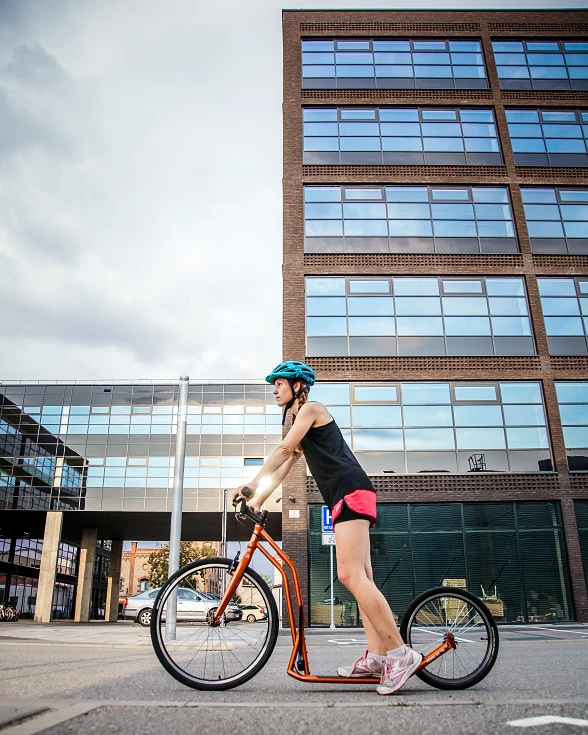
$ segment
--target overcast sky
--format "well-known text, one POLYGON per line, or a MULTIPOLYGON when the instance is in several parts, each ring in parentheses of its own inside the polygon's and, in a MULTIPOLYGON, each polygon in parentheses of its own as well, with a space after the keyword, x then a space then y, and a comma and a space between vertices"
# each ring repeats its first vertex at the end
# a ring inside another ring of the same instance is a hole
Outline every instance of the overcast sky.
MULTIPOLYGON (((185 372, 192 378, 261 378, 281 359, 281 2, 268 0, 0 0, 0 276, 1 280, 0 379, 40 379, 175 378, 185 372)), ((438 4, 438 8, 511 7, 511 2, 469 1, 438 4)), ((356 1, 295 2, 297 7, 341 8, 362 6, 356 1)), ((556 8, 556 2, 518 1, 519 8, 556 8)), ((567 1, 557 7, 583 7, 586 3, 567 1)), ((364 7, 392 7, 390 3, 373 1, 364 7)), ((404 0, 401 7, 428 7, 404 0)))

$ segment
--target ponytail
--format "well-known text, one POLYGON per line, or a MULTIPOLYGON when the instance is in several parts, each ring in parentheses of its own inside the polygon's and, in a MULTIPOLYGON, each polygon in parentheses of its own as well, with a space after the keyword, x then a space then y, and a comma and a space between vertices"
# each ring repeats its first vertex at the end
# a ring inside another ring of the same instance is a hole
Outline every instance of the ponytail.
MULTIPOLYGON (((309 387, 305 385, 305 389, 301 390, 301 391, 298 397, 299 406, 299 410, 306 403, 308 399, 309 387)), ((300 443, 293 449, 293 455, 297 457, 302 453, 303 449, 300 443)), ((296 416, 292 415, 292 425, 295 421, 296 416)))

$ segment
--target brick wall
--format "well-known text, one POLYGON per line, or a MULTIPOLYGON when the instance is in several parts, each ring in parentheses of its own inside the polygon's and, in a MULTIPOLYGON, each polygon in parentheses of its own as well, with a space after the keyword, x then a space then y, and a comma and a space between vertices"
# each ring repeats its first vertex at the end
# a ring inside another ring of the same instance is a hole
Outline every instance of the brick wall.
MULTIPOLYGON (((554 383, 558 379, 587 379, 588 357, 549 357, 536 279, 538 275, 588 275, 588 256, 532 255, 526 227, 519 187, 534 184, 587 185, 588 170, 571 168, 529 168, 515 165, 506 123, 505 106, 588 107, 588 92, 542 91, 500 91, 491 45, 491 38, 575 38, 588 35, 588 11, 287 11, 283 12, 284 70, 284 161, 283 180, 284 322, 283 359, 305 359, 304 275, 403 275, 407 274, 470 275, 520 274, 525 277, 538 357, 447 357, 309 358, 320 380, 492 380, 535 379, 543 382, 556 475, 471 476, 400 476, 375 478, 379 502, 412 502, 504 500, 559 500, 561 504, 577 620, 588 621, 588 602, 572 500, 588 498, 588 477, 568 474, 554 383), (304 254, 303 184, 500 184, 509 186, 521 254, 517 255, 304 254), (404 104, 494 107, 505 166, 315 166, 302 164, 302 110, 303 106, 404 104), (327 37, 441 37, 482 39, 491 90, 301 90, 300 38, 327 37)), ((308 586, 307 502, 322 502, 313 482, 307 479, 303 467, 296 467, 284 485, 283 518, 283 547, 298 566, 306 603, 308 586), (289 519, 289 509, 300 509, 300 519, 289 519), (294 505, 287 498, 290 494, 297 499, 294 505)))

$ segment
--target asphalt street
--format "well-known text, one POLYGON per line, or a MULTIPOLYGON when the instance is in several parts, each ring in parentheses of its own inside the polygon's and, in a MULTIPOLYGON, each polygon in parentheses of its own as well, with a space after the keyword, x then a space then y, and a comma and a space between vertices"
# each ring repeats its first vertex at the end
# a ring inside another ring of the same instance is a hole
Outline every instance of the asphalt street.
MULTIPOLYGON (((496 666, 485 680, 472 689, 449 693, 431 688, 415 677, 396 695, 381 698, 368 686, 309 685, 292 680, 285 672, 290 649, 290 635, 281 635, 271 660, 255 678, 236 689, 223 692, 199 692, 179 684, 162 669, 151 648, 147 630, 131 624, 74 626, 70 625, 37 626, 24 623, 0 625, 0 735, 107 733, 124 731, 126 735, 144 735, 179 732, 259 734, 314 733, 383 733, 399 727, 401 733, 502 733, 507 732, 556 733, 588 731, 588 626, 526 626, 501 628, 501 650, 496 666), (565 720, 535 725, 536 717, 561 718, 565 720), (524 728, 515 722, 530 718, 532 724, 524 728)), ((312 633, 307 638, 312 673, 326 674, 359 656, 364 647, 361 630, 312 633)))

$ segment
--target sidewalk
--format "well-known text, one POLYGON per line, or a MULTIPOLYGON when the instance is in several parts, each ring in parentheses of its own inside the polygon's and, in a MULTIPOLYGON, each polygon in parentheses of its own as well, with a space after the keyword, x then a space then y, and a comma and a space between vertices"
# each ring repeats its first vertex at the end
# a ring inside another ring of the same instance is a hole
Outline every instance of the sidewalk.
POLYGON ((73 644, 131 646, 151 646, 150 630, 132 622, 122 621, 115 623, 106 623, 99 621, 88 623, 74 623, 70 621, 42 624, 22 620, 16 623, 0 622, 0 641, 5 642, 11 639, 20 641, 27 640, 34 640, 58 644, 73 644))
MULTIPOLYGON (((101 621, 86 623, 75 623, 71 621, 62 621, 46 624, 40 624, 22 620, 16 623, 0 622, 0 642, 5 643, 12 641, 38 641, 47 644, 74 644, 135 647, 151 646, 150 629, 129 621, 119 621, 115 623, 105 623, 101 621)), ((554 625, 502 625, 498 628, 502 641, 515 640, 540 639, 547 640, 551 638, 582 640, 588 640, 588 624, 576 623, 563 623, 554 625)), ((305 630, 308 639, 313 639, 313 645, 322 645, 326 642, 342 645, 362 644, 366 643, 364 630, 360 628, 335 628, 316 627, 305 630)), ((279 645, 288 645, 291 633, 289 628, 279 628, 279 645)))
MULTIPOLYGON (((75 623, 71 621, 62 621, 46 624, 40 624, 30 621, 22 620, 16 623, 0 622, 0 641, 9 639, 34 640, 55 643, 77 643, 102 645, 151 646, 150 629, 141 626, 131 621, 119 621, 115 623, 105 623, 101 621, 97 621, 86 623, 75 623)), ((365 636, 363 629, 353 628, 338 628, 334 631, 327 628, 313 628, 305 630, 307 635, 348 636, 362 640, 365 636)), ((279 635, 291 637, 290 628, 279 628, 279 635)))

